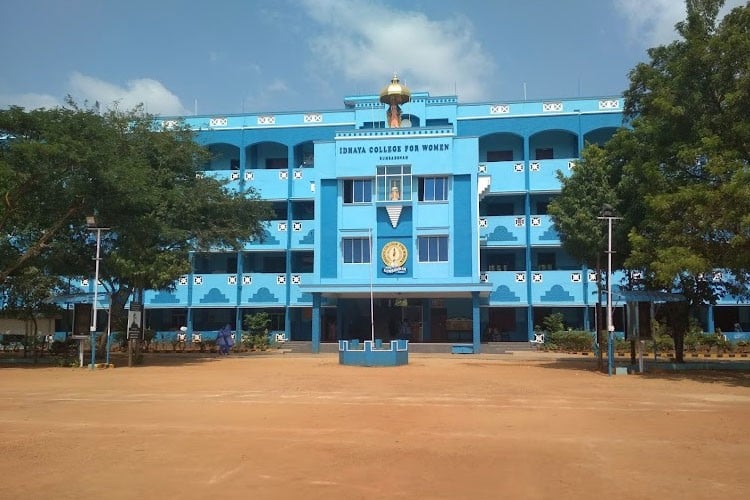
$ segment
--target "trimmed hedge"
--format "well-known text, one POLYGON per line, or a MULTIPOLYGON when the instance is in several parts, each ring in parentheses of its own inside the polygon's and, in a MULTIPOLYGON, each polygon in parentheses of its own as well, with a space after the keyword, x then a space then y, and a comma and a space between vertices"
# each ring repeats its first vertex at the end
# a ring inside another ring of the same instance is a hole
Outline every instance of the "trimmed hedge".
POLYGON ((583 331, 557 331, 545 335, 545 348, 552 350, 574 352, 589 351, 593 349, 594 340, 591 332, 583 331))

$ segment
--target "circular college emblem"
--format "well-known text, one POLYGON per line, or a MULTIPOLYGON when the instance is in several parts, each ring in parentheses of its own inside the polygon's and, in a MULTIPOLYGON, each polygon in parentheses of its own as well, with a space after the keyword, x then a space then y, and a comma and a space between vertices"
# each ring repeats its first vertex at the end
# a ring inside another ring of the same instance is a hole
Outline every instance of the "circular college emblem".
POLYGON ((385 244, 381 253, 381 257, 384 264, 388 267, 402 267, 406 262, 408 255, 408 251, 405 245, 397 241, 392 241, 385 244))

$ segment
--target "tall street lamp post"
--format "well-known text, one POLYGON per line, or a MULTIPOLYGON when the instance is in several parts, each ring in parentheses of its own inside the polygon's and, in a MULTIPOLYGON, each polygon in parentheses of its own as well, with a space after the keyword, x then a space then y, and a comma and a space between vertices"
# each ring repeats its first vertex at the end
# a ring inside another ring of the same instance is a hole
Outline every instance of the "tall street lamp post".
POLYGON ((92 319, 90 329, 91 357, 91 362, 90 369, 95 369, 96 343, 96 333, 97 321, 98 299, 99 267, 100 262, 101 232, 109 230, 109 228, 98 226, 95 216, 86 216, 87 230, 96 232, 96 249, 95 266, 94 289, 94 294, 92 312, 92 319))
POLYGON ((619 220, 622 218, 614 216, 614 210, 611 205, 605 204, 602 208, 601 215, 597 218, 601 220, 607 220, 608 224, 607 268, 607 301, 606 314, 608 338, 608 375, 612 375, 614 360, 614 328, 612 314, 612 230, 613 220, 619 220))

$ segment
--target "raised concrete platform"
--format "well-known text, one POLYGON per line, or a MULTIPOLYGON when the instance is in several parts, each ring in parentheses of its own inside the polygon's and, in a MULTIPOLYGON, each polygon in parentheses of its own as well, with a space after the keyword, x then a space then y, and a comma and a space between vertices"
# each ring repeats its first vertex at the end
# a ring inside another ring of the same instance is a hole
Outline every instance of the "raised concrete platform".
POLYGON ((372 341, 365 341, 361 343, 357 340, 339 340, 339 363, 343 365, 366 366, 398 366, 408 364, 408 341, 404 340, 394 340, 387 344, 383 344, 380 340, 372 341))

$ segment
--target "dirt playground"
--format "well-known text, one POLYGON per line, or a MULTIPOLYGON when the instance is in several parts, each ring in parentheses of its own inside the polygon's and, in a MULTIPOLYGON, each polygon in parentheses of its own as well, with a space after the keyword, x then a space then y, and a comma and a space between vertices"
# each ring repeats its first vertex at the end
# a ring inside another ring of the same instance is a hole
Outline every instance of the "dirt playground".
POLYGON ((0 497, 4 499, 377 499, 585 499, 592 498, 750 499, 750 374, 737 372, 663 373, 609 377, 593 370, 593 361, 519 356, 412 355, 407 366, 384 368, 340 367, 336 355, 274 354, 221 357, 214 355, 146 355, 145 366, 95 370, 0 364, 0 497))

